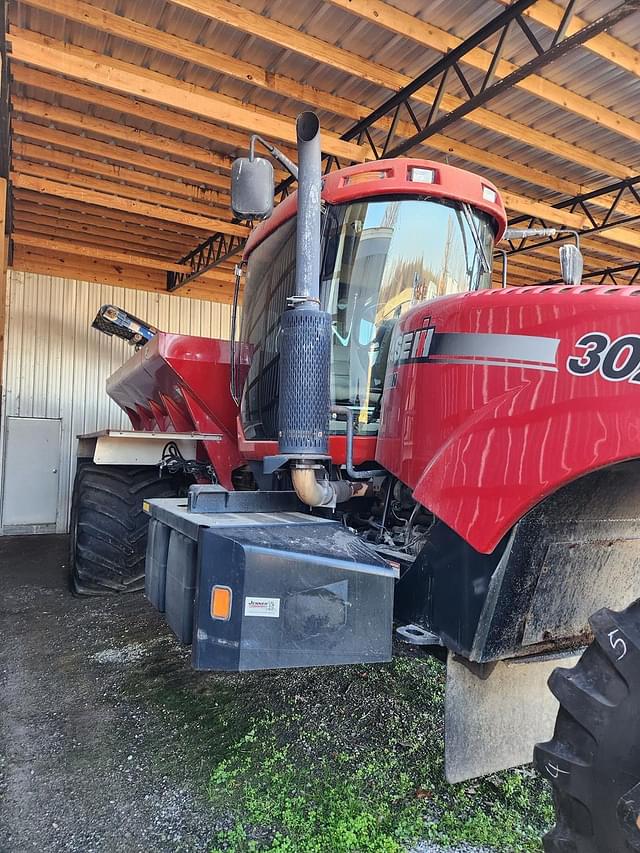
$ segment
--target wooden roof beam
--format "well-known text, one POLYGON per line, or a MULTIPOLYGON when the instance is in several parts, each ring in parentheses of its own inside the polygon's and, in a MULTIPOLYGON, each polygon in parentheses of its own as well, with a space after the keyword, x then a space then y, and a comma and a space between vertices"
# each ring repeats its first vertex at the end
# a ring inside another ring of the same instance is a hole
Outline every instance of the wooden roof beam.
MULTIPOLYGON (((165 260, 128 252, 115 251, 101 247, 83 245, 73 241, 46 238, 18 230, 11 237, 14 244, 55 253, 64 253, 92 259, 99 262, 104 261, 130 266, 141 267, 146 270, 156 270, 180 272, 191 272, 191 266, 178 264, 165 260)), ((203 282, 217 282, 231 283, 233 276, 216 270, 211 270, 203 274, 203 282)))
POLYGON ((61 200, 57 205, 55 200, 49 201, 45 196, 39 196, 40 204, 21 194, 14 193, 13 206, 14 215, 24 214, 60 222, 61 226, 71 226, 86 230, 94 229, 96 233, 103 233, 105 237, 114 237, 118 235, 129 241, 134 240, 142 244, 160 244, 174 254, 183 250, 187 251, 201 241, 201 235, 196 233, 187 235, 159 229, 154 229, 115 217, 107 218, 96 215, 93 209, 86 205, 78 205, 80 210, 67 208, 68 200, 61 200))
MULTIPOLYGON (((581 185, 446 136, 436 133, 423 148, 458 156, 472 164, 477 164, 560 193, 576 195, 585 190, 581 185)), ((328 110, 337 115, 358 121, 370 113, 369 107, 317 90, 276 74, 267 75, 257 66, 249 66, 252 70, 252 79, 243 81, 259 85, 260 73, 268 80, 274 80, 273 86, 264 86, 286 97, 296 99, 319 109, 328 110), (302 86, 305 91, 298 91, 297 86, 302 86)), ((218 137, 216 127, 194 119, 196 126, 189 124, 185 126, 185 116, 132 99, 101 90, 99 94, 101 106, 134 115, 178 129, 200 134, 222 144, 236 143, 241 148, 246 147, 246 137, 234 140, 218 137)), ((97 96, 96 88, 14 63, 12 67, 14 81, 93 104, 97 96)), ((414 134, 416 128, 408 122, 398 121, 396 128, 397 136, 407 138, 414 134)), ((388 130, 391 124, 391 119, 382 119, 376 126, 388 130)), ((77 126, 83 114, 70 115, 72 126, 77 126)), ((283 149, 287 155, 296 160, 296 151, 283 149)), ((115 125, 107 135, 117 134, 119 125, 115 125)), ((165 140, 157 137, 154 142, 161 145, 165 140)), ((14 97, 14 103, 20 103, 20 98, 14 97)))
MULTIPOLYGON (((138 267, 111 264, 87 258, 82 259, 76 256, 61 252, 53 254, 21 246, 16 246, 13 255, 12 268, 19 271, 32 272, 64 278, 69 278, 111 284, 115 286, 156 292, 166 294, 166 277, 160 270, 146 271, 138 267)), ((192 284, 180 288, 174 295, 230 304, 232 302, 234 285, 231 279, 228 283, 204 282, 198 280, 192 284)))
MULTIPOLYGON (((226 163, 230 166, 231 160, 206 149, 156 134, 142 131, 137 128, 95 117, 87 113, 56 106, 36 99, 19 97, 14 95, 12 99, 12 107, 14 114, 21 114, 76 128, 82 132, 90 132, 138 146, 142 146, 161 152, 214 167, 226 163)), ((101 91, 93 88, 93 103, 101 96, 101 91)), ((129 112, 134 115, 136 110, 134 101, 129 112)))
POLYGON ((226 211, 231 219, 230 204, 230 197, 218 191, 205 190, 198 186, 164 178, 131 168, 125 168, 117 165, 44 146, 36 145, 15 139, 12 144, 12 154, 25 160, 31 160, 104 177, 127 184, 141 187, 180 197, 184 196, 191 201, 195 201, 211 208, 219 207, 223 209, 219 214, 224 218, 222 211, 226 211))
MULTIPOLYGON (((543 186, 558 194, 577 195, 584 191, 584 187, 574 182, 542 172, 528 166, 448 137, 437 134, 428 140, 428 148, 457 156, 471 164, 478 164, 528 182, 543 186)), ((146 139, 139 140, 147 145, 150 135, 152 144, 160 150, 166 149, 164 137, 144 133, 134 129, 34 100, 14 97, 13 101, 14 109, 39 118, 118 137, 127 141, 134 142, 136 135, 142 133, 146 139)), ((77 83, 18 65, 14 65, 14 76, 26 85, 31 85, 91 103, 95 102, 97 94, 95 87, 77 83)), ((133 114, 145 117, 145 105, 121 96, 113 96, 101 90, 100 95, 101 105, 120 110, 128 110, 133 114), (110 97, 117 97, 117 101, 113 102, 110 97)), ((69 147, 74 138, 79 139, 79 145, 92 145, 95 141, 72 134, 65 134, 33 123, 19 122, 19 126, 28 125, 29 129, 38 128, 39 138, 61 141, 61 136, 68 137, 69 147)), ((157 112, 161 113, 166 123, 172 122, 172 126, 180 128, 184 117, 169 111, 152 108, 156 111, 147 117, 151 120, 158 119, 157 112)), ((399 137, 413 135, 415 128, 410 123, 399 121, 396 130, 399 137)), ((593 203, 606 209, 612 204, 613 198, 603 196, 595 198, 593 203)), ((618 209, 622 212, 636 213, 636 209, 625 202, 619 202, 618 209)), ((345 101, 356 108, 360 117, 369 113, 367 108, 345 101)), ((130 150, 108 144, 108 148, 124 154, 130 150)), ((221 182, 228 187, 228 180, 220 175, 221 182)), ((180 144, 173 141, 177 152, 181 151, 180 144)), ((380 126, 388 126, 391 122, 385 121, 380 126)), ((289 152, 295 160, 296 152, 289 152)), ((107 143, 96 143, 105 147, 107 143)), ((202 151, 207 156, 211 153, 202 151)))
POLYGON ((224 190, 229 188, 229 180, 228 176, 193 167, 174 161, 122 146, 97 140, 80 134, 66 132, 44 125, 13 118, 11 124, 13 136, 27 140, 70 150, 120 163, 176 178, 198 187, 210 187, 224 190))
MULTIPOLYGON (((541 203, 513 193, 502 193, 506 208, 516 213, 540 217, 553 223, 581 229, 588 226, 587 216, 557 209, 547 204, 541 203)), ((96 161, 41 148, 37 153, 40 159, 57 162, 66 166, 105 175, 111 174, 115 167, 105 166, 96 161)), ((120 187, 119 192, 125 196, 139 198, 156 203, 163 203, 182 209, 187 209, 205 215, 212 211, 203 205, 179 201, 151 193, 132 190, 126 187, 120 187)), ((18 171, 23 171, 54 180, 65 179, 63 175, 51 169, 34 166, 29 163, 21 166, 24 161, 19 161, 16 165, 18 171)), ((130 179, 139 184, 146 185, 160 184, 162 188, 170 187, 172 183, 151 178, 128 170, 119 175, 124 182, 130 179)), ((74 173, 65 178, 70 182, 93 189, 101 189, 98 183, 86 180, 74 173)), ((37 146, 28 146, 18 143, 14 148, 15 153, 20 154, 23 150, 26 156, 32 159, 37 146)), ((100 180, 100 184, 112 182, 100 180)))
POLYGON ((219 232, 244 237, 250 232, 248 228, 221 220, 197 215, 155 204, 127 198, 48 179, 22 174, 12 171, 11 176, 12 185, 18 188, 85 202, 110 209, 123 210, 166 221, 196 225, 211 233, 219 232))
MULTIPOLYGON (((343 49, 329 44, 318 38, 253 12, 227 0, 169 0, 175 5, 194 11, 309 58, 393 91, 401 89, 413 81, 410 77, 343 49)), ((591 171, 600 171, 606 176, 625 178, 634 176, 634 168, 613 161, 603 156, 534 129, 484 108, 479 108, 465 116, 464 120, 540 149, 571 162, 577 163, 591 171)), ((415 100, 431 106, 436 94, 435 87, 425 86, 413 96, 415 100)), ((446 93, 441 100, 441 109, 450 111, 464 104, 463 99, 446 93)))
MULTIPOLYGON (((380 0, 328 0, 334 5, 353 13, 363 19, 383 27, 389 31, 444 54, 461 45, 464 40, 380 0)), ((640 124, 625 116, 538 75, 532 74, 517 82, 515 86, 538 98, 577 115, 585 119, 636 141, 640 138, 640 124)), ((464 55, 462 62, 482 71, 487 71, 491 66, 494 54, 478 46, 464 55)), ((517 70, 520 66, 502 58, 497 64, 495 71, 500 79, 517 70)))
POLYGON ((159 193, 146 190, 120 182, 102 178, 94 178, 74 171, 70 171, 33 162, 26 159, 18 159, 14 157, 12 161, 12 168, 14 172, 69 184, 103 193, 110 193, 123 199, 130 199, 174 209, 181 212, 205 217, 209 216, 216 217, 218 221, 230 226, 231 215, 227 208, 222 209, 159 193))
MULTIPOLYGON (((180 113, 135 97, 120 94, 23 65, 13 60, 11 64, 11 72, 14 83, 31 86, 58 95, 63 95, 91 104, 99 102, 101 107, 143 119, 154 124, 172 128, 182 133, 194 134, 218 145, 225 145, 235 149, 246 150, 248 143, 247 135, 184 113, 180 113)), ((139 131, 135 128, 127 127, 127 131, 137 132, 136 140, 117 135, 118 123, 112 122, 113 126, 106 135, 159 151, 163 153, 222 169, 230 170, 233 158, 229 155, 185 143, 164 135, 139 131), (159 148, 161 142, 166 144, 159 148)), ((296 150, 281 144, 280 149, 292 159, 296 159, 296 150)))
MULTIPOLYGON (((8 38, 13 56, 23 62, 129 95, 139 97, 206 118, 216 123, 227 124, 250 133, 258 132, 270 138, 296 144, 295 120, 276 117, 268 111, 250 107, 237 100, 141 67, 11 26, 8 38)), ((367 153, 362 146, 342 141, 337 135, 326 132, 322 135, 323 152, 354 162, 363 162, 367 153)))
POLYGON ((139 266, 143 268, 177 272, 190 272, 190 266, 173 263, 148 256, 123 252, 114 251, 110 249, 92 247, 66 240, 62 241, 36 237, 17 231, 10 237, 15 244, 41 249, 53 252, 65 252, 69 254, 133 266, 139 266))
POLYGON ((106 246, 125 252, 151 255, 173 262, 184 253, 184 249, 176 249, 134 237, 127 237, 125 232, 99 228, 53 217, 13 208, 13 226, 15 231, 30 231, 44 236, 57 237, 61 239, 106 246))
POLYGON ((35 205, 44 205, 64 211, 72 211, 87 217, 87 221, 91 221, 91 217, 98 218, 103 221, 105 225, 109 223, 137 230, 145 234, 158 235, 169 241, 175 240, 179 241, 192 239, 198 242, 202 240, 202 233, 209 230, 190 224, 186 224, 169 222, 127 211, 113 209, 92 205, 85 201, 78 201, 57 196, 53 197, 46 194, 14 186, 12 194, 14 201, 28 202, 35 205))

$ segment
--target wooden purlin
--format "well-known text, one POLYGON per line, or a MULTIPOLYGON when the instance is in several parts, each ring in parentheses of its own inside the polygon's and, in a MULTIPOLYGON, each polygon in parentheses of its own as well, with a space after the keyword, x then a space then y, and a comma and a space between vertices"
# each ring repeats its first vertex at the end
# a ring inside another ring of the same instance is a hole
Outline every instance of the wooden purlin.
MULTIPOLYGON (((398 91, 412 82, 410 77, 336 46, 328 44, 317 37, 297 30, 225 0, 170 0, 173 4, 212 18, 277 45, 392 91, 398 91)), ((623 178, 633 175, 632 169, 607 158, 534 129, 485 108, 479 108, 465 117, 465 120, 520 142, 525 141, 531 146, 579 164, 590 170, 600 170, 604 175, 623 178)), ((425 86, 414 99, 430 107, 436 95, 435 87, 425 86)), ((463 99, 446 93, 441 102, 442 109, 449 112, 463 105, 463 99)))
MULTIPOLYGON (((67 254, 44 253, 16 245, 11 266, 15 270, 110 284, 117 286, 166 293, 166 277, 162 272, 154 270, 146 272, 137 267, 127 267, 121 264, 109 264, 91 259, 84 259, 81 264, 77 264, 78 258, 67 254)), ((200 280, 195 284, 186 286, 180 291, 180 295, 231 304, 233 293, 233 283, 231 278, 228 284, 200 280)))
MULTIPOLYGON (((7 37, 14 57, 23 62, 80 80, 191 113, 222 124, 228 124, 249 133, 257 132, 276 140, 282 140, 291 144, 296 144, 295 120, 291 118, 276 118, 270 111, 244 104, 236 99, 211 92, 207 89, 92 51, 44 37, 30 31, 11 26, 7 37)), ((367 152, 361 146, 343 141, 331 132, 324 132, 322 139, 323 151, 356 163, 364 161, 367 152)))
POLYGON ((193 224, 211 232, 215 231, 237 236, 245 236, 249 233, 246 227, 208 217, 197 215, 151 203, 127 198, 49 179, 14 172, 10 173, 13 186, 55 196, 82 201, 109 209, 117 209, 139 213, 153 218, 180 223, 193 224))

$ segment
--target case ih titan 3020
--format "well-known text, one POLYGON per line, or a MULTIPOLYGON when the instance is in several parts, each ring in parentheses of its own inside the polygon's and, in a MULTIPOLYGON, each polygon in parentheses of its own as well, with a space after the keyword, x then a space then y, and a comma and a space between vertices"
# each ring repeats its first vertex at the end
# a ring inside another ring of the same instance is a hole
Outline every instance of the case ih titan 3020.
MULTIPOLYGON (((192 651, 193 666, 203 669, 240 670, 389 660, 394 627, 402 639, 447 656, 447 774, 453 782, 530 760, 534 742, 551 736, 557 705, 545 682, 558 663, 572 666, 584 645, 594 642, 574 669, 556 669, 550 685, 561 706, 553 739, 536 749, 537 767, 553 782, 560 821, 546 842, 548 851, 639 850, 640 746, 640 632, 638 575, 640 486, 640 287, 580 287, 581 256, 572 243, 560 249, 565 286, 491 289, 492 250, 505 234, 506 215, 498 192, 487 180, 448 165, 414 159, 380 160, 321 176, 318 118, 306 112, 298 118, 299 165, 280 159, 298 178, 298 190, 272 212, 273 172, 270 162, 253 154, 236 162, 232 174, 233 208, 238 217, 265 220, 249 236, 242 263, 244 305, 229 342, 155 332, 133 317, 124 334, 142 346, 108 381, 108 394, 127 412, 135 431, 81 437, 72 516, 73 582, 81 593, 140 586, 146 540, 146 594, 192 651)), ((123 323, 113 308, 103 320, 123 323)))

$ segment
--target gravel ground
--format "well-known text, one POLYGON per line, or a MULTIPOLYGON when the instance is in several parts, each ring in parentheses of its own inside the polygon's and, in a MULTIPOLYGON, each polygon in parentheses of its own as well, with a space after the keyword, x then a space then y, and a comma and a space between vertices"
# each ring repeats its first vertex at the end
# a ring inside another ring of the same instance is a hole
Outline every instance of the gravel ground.
POLYGON ((177 771, 165 776, 154 758, 163 724, 160 708, 155 719, 153 706, 142 708, 118 696, 128 666, 144 657, 151 657, 160 637, 169 648, 169 657, 190 676, 184 651, 171 641, 161 622, 139 594, 122 599, 100 598, 80 601, 67 592, 65 575, 66 539, 62 537, 0 538, 0 621, 3 639, 0 651, 0 849, 4 853, 76 851, 80 853, 172 853, 180 851, 206 851, 213 828, 221 822, 212 810, 191 770, 192 752, 176 732, 167 732, 177 771), (127 632, 132 639, 122 648, 127 632))
MULTIPOLYGON (((0 537, 0 822, 0 853, 21 853, 35 850, 56 853, 207 853, 214 832, 229 828, 229 817, 215 812, 205 793, 215 745, 197 720, 171 711, 171 690, 190 696, 197 707, 226 693, 238 709, 246 699, 233 676, 211 676, 190 670, 188 655, 141 595, 76 600, 68 591, 65 566, 67 543, 66 537, 0 537)), ((487 849, 464 845, 451 848, 421 843, 408 853, 496 853, 487 849)))

